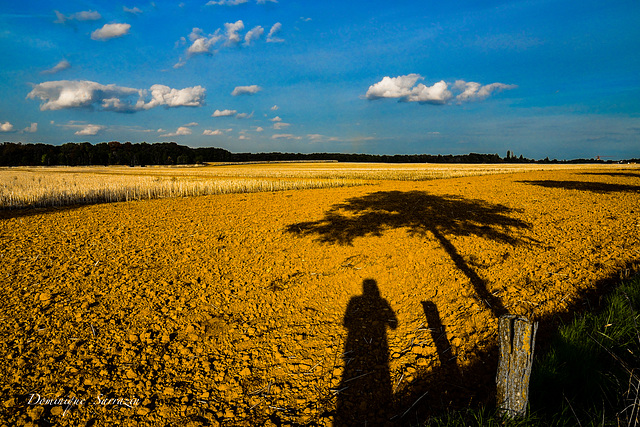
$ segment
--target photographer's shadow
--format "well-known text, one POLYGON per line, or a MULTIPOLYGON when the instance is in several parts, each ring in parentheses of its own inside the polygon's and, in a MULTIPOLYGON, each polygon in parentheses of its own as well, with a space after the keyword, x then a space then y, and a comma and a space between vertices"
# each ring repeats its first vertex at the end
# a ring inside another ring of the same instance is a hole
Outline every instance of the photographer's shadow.
POLYGON ((336 413, 333 426, 384 425, 391 415, 392 388, 389 365, 389 349, 386 332, 388 327, 395 329, 398 322, 395 314, 386 300, 381 297, 376 281, 368 278, 363 283, 363 295, 352 297, 347 306, 343 323, 348 332, 343 354, 344 368, 342 379, 338 389, 336 413))

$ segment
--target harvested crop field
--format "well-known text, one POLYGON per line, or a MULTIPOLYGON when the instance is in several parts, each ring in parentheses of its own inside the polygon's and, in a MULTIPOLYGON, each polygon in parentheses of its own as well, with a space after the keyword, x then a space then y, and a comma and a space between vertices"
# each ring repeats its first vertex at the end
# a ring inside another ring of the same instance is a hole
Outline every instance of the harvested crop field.
POLYGON ((544 323, 581 307, 580 301, 606 279, 625 273, 640 259, 640 169, 630 166, 601 166, 416 181, 378 180, 362 186, 176 198, 0 212, 0 299, 0 420, 6 425, 365 425, 404 424, 426 419, 430 411, 490 402, 497 360, 496 337, 498 316, 507 313, 524 315, 544 323))

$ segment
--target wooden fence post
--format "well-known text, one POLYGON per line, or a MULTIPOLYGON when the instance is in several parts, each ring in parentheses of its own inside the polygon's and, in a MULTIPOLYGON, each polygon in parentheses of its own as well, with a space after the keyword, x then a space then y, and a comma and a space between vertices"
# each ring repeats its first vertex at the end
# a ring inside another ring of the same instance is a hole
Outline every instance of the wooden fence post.
POLYGON ((497 408, 501 414, 512 418, 524 416, 527 408, 530 376, 532 367, 535 338, 538 326, 537 322, 532 322, 525 318, 511 315, 506 315, 499 318, 499 331, 500 351, 496 381, 497 385, 497 408))

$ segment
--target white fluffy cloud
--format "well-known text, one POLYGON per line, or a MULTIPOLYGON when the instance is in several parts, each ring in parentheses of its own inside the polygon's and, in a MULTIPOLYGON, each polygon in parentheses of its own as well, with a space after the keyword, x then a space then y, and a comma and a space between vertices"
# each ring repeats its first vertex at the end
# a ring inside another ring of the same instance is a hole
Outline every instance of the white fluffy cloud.
POLYGON ((296 136, 292 134, 275 134, 271 136, 271 139, 281 139, 298 140, 303 139, 299 136, 296 136))
POLYGON ((277 122, 273 124, 273 128, 277 130, 280 130, 289 127, 290 125, 289 123, 281 122, 277 122))
POLYGON ((164 137, 183 136, 192 134, 192 130, 189 127, 185 126, 180 126, 175 132, 167 133, 159 136, 164 137))
POLYGON ((236 118, 241 119, 247 119, 252 118, 254 113, 252 112, 250 113, 240 113, 236 115, 236 118))
MULTIPOLYGON (((259 25, 254 27, 243 35, 241 33, 245 27, 244 23, 241 19, 233 23, 224 23, 224 29, 217 28, 212 34, 205 34, 201 28, 193 28, 188 37, 190 43, 189 44, 185 55, 187 59, 195 55, 202 54, 207 54, 211 55, 217 53, 223 48, 231 48, 239 45, 243 39, 242 46, 247 47, 251 46, 264 35, 265 29, 259 25)), ((280 23, 276 23, 271 29, 267 38, 267 42, 280 42, 285 41, 274 36, 279 32, 282 27, 280 23)), ((186 64, 186 60, 181 58, 174 66, 174 68, 180 68, 186 64)), ((175 46, 187 44, 187 39, 182 36, 175 46)), ((210 2, 207 4, 227 4, 229 3, 210 2)))
POLYGON ((74 133, 75 135, 82 136, 94 136, 106 128, 105 126, 92 124, 89 124, 82 126, 82 128, 74 133))
POLYGON ((247 0, 212 0, 208 2, 207 1, 206 5, 220 5, 233 6, 246 3, 249 1, 247 0))
POLYGON ((103 17, 96 11, 83 11, 79 12, 66 16, 55 9, 54 14, 55 12, 57 20, 53 23, 64 23, 67 21, 75 20, 80 21, 88 21, 99 20, 103 17))
MULTIPOLYGON (((436 104, 445 104, 455 97, 449 89, 449 85, 443 80, 436 83, 431 86, 427 86, 421 83, 417 84, 418 80, 422 80, 424 78, 418 74, 410 74, 408 75, 393 77, 385 77, 379 82, 370 86, 365 95, 367 99, 374 100, 384 98, 393 98, 408 102, 414 102, 436 104)), ((515 85, 508 85, 500 83, 494 83, 483 86, 479 83, 457 80, 451 89, 461 92, 454 98, 459 102, 485 99, 493 92, 515 88, 515 85)))
POLYGON ((244 29, 244 24, 242 20, 239 20, 234 23, 224 23, 226 34, 227 40, 225 43, 225 45, 229 46, 237 44, 241 40, 241 36, 238 33, 244 29))
POLYGON ((219 29, 213 34, 205 36, 200 28, 193 28, 193 29, 189 36, 189 39, 192 43, 187 50, 187 54, 190 56, 195 54, 212 53, 213 48, 218 41, 222 39, 219 29))
POLYGON ((162 105, 169 107, 175 107, 184 106, 195 107, 202 106, 204 102, 205 90, 202 86, 197 86, 185 88, 180 90, 168 87, 168 86, 156 84, 156 85, 151 86, 151 94, 152 98, 150 102, 144 105, 144 109, 147 109, 162 105))
POLYGON ((27 98, 32 99, 39 98, 42 102, 40 107, 41 111, 50 110, 58 110, 72 108, 98 108, 104 110, 122 112, 132 112, 151 109, 158 106, 173 107, 187 106, 198 107, 204 105, 205 89, 200 86, 189 87, 180 90, 161 85, 153 85, 150 90, 151 96, 148 103, 149 91, 145 90, 118 86, 114 84, 104 85, 96 82, 76 80, 75 81, 63 80, 45 82, 34 86, 27 98))
POLYGON ((13 126, 10 122, 6 121, 8 122, 0 123, 0 132, 9 132, 13 131, 13 126))
POLYGON ((94 31, 91 35, 91 39, 96 40, 108 40, 114 38, 120 37, 126 35, 131 27, 131 24, 121 23, 116 23, 112 24, 106 24, 101 28, 94 31))
POLYGON ((30 126, 26 127, 22 132, 27 133, 33 133, 37 132, 38 127, 38 123, 31 123, 30 126))
POLYGON ((494 83, 484 86, 475 82, 466 82, 462 80, 459 80, 454 83, 454 88, 462 91, 456 98, 459 102, 465 101, 482 100, 487 98, 493 92, 498 92, 515 88, 518 86, 499 83, 494 83))
POLYGON ((247 32, 244 39, 245 41, 244 45, 249 46, 252 42, 253 41, 257 40, 264 34, 264 30, 261 26, 257 26, 247 32))
POLYGON ((123 11, 129 13, 134 14, 134 15, 143 13, 143 11, 137 7, 129 8, 125 6, 123 6, 123 11))
POLYGON ((212 115, 212 117, 224 117, 233 116, 237 114, 237 110, 231 110, 227 109, 223 110, 218 110, 216 109, 212 115))
MULTIPOLYGON (((211 0, 206 3, 207 6, 215 5, 234 6, 242 4, 248 3, 248 0, 211 0)), ((276 0, 256 0, 257 5, 258 4, 265 4, 269 2, 272 3, 278 3, 278 1, 276 0)))
POLYGON ((379 82, 369 87, 366 95, 366 99, 397 98, 404 101, 414 102, 435 103, 442 104, 447 102, 453 95, 447 89, 447 85, 443 80, 429 87, 422 84, 415 85, 422 77, 417 74, 409 74, 409 75, 394 77, 385 77, 379 82))
POLYGON ((65 70, 71 67, 71 64, 65 59, 64 59, 57 63, 54 67, 53 67, 47 70, 42 71, 41 74, 54 74, 61 71, 65 70))
POLYGON ((276 43, 280 42, 284 42, 284 39, 275 36, 280 33, 280 32, 282 28, 282 24, 280 22, 276 22, 271 28, 267 36, 267 42, 276 43))
POLYGON ((248 86, 239 86, 235 87, 231 94, 232 96, 236 96, 246 94, 251 95, 256 93, 262 90, 261 86, 255 85, 252 85, 248 86))
POLYGON ((226 132, 230 132, 234 129, 228 128, 230 129, 217 129, 213 130, 207 129, 203 131, 203 135, 214 136, 222 135, 226 132))

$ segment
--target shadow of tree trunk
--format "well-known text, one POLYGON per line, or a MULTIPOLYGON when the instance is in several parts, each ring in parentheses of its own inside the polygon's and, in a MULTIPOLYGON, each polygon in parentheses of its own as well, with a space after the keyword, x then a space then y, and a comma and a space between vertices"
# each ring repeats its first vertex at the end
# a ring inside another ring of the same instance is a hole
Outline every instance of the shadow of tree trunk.
POLYGON ((465 260, 452 243, 449 236, 464 236, 473 235, 489 240, 512 245, 534 242, 533 240, 515 236, 513 231, 531 228, 527 222, 509 216, 514 210, 503 205, 491 204, 482 200, 471 200, 456 196, 439 196, 420 191, 391 191, 372 193, 364 196, 348 199, 345 203, 337 204, 327 211, 323 219, 316 221, 298 223, 289 225, 287 230, 293 234, 317 235, 320 241, 350 246, 355 238, 369 236, 380 236, 387 230, 398 228, 407 228, 409 233, 426 237, 433 236, 440 244, 458 269, 469 279, 478 301, 490 309, 495 317, 508 313, 501 300, 490 293, 487 284, 465 260))

